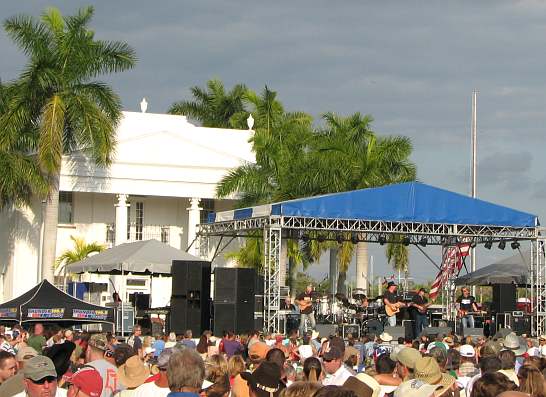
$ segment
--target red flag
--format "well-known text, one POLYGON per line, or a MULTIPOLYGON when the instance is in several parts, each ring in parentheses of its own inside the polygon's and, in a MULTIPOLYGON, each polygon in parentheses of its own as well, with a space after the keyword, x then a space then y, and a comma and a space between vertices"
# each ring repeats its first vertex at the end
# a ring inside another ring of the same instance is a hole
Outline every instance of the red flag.
POLYGON ((456 244, 457 245, 444 248, 441 268, 432 285, 429 295, 429 300, 434 300, 442 287, 449 279, 454 274, 458 274, 463 266, 463 262, 462 258, 469 256, 470 247, 469 243, 456 244))

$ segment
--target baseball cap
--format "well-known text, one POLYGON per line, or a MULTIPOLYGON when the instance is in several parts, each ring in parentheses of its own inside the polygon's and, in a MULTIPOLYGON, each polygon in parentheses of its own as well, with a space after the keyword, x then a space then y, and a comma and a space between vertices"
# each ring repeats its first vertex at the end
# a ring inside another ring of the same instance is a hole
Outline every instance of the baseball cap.
POLYGON ((33 348, 29 346, 22 346, 17 352, 16 357, 16 361, 21 362, 26 361, 34 357, 38 356, 38 355, 37 351, 33 348))
POLYGON ((475 351, 473 347, 470 345, 466 344, 461 346, 459 351, 461 356, 464 357, 474 357, 475 355, 475 351))
POLYGON ((336 346, 331 346, 329 350, 323 354, 323 360, 326 361, 330 361, 342 358, 342 354, 338 347, 336 346))
POLYGON ((76 386, 84 393, 92 397, 100 397, 102 392, 103 386, 102 378, 100 374, 96 369, 89 367, 84 367, 76 372, 69 378, 68 382, 76 386))
POLYGON ((160 354, 157 359, 157 367, 164 370, 166 369, 170 358, 173 353, 174 352, 172 348, 168 348, 163 350, 160 354))
POLYGON ((99 333, 97 334, 93 334, 90 339, 89 342, 89 346, 91 346, 97 349, 101 350, 106 351, 108 345, 106 335, 99 333))
POLYGON ((434 393, 441 385, 434 385, 428 384, 420 380, 413 379, 404 382, 400 384, 394 393, 394 397, 428 397, 434 393))
POLYGON ((415 368, 415 364, 417 360, 421 358, 421 356, 420 352, 413 348, 407 347, 401 350, 397 355, 397 361, 404 365, 406 367, 411 369, 415 368))
POLYGON ((28 360, 25 364, 23 371, 24 378, 30 379, 36 381, 48 377, 52 377, 57 378, 57 373, 54 365, 51 359, 45 356, 38 355, 28 360))

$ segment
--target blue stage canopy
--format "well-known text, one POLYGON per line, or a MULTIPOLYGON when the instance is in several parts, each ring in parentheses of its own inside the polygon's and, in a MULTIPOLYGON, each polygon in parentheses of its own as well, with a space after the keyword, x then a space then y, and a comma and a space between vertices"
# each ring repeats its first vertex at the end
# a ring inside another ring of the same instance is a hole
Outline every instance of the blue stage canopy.
POLYGON ((262 217, 274 215, 326 219, 342 219, 443 224, 501 226, 523 228, 538 226, 538 219, 536 215, 523 212, 418 182, 398 184, 300 199, 236 210, 210 214, 209 223, 262 217))

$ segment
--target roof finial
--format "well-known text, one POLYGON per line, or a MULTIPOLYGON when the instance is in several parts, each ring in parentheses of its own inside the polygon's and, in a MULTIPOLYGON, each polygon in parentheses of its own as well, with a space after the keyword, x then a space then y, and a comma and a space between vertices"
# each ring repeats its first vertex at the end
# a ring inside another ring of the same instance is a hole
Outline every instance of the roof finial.
POLYGON ((140 103, 141 112, 144 113, 146 112, 148 105, 148 104, 145 97, 143 97, 142 101, 140 103))

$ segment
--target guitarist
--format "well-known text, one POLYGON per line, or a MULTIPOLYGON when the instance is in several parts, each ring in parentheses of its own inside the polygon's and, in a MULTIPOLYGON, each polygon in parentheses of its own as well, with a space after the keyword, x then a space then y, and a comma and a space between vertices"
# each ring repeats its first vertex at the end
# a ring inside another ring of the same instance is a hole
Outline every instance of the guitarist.
POLYGON ((383 296, 383 300, 387 314, 387 322, 389 326, 396 326, 396 313, 400 312, 400 307, 406 306, 403 302, 399 302, 399 299, 397 293, 397 286, 394 281, 389 281, 387 285, 387 290, 383 296))
POLYGON ((411 305, 412 306, 411 315, 414 321, 414 326, 415 338, 418 338, 423 330, 424 327, 428 326, 428 321, 427 310, 429 305, 428 300, 425 296, 426 291, 425 288, 420 288, 417 294, 413 297, 411 305))
POLYGON ((475 297, 470 295, 470 291, 468 287, 461 287, 462 295, 458 297, 456 301, 459 305, 458 312, 458 316, 461 320, 462 325, 463 329, 469 327, 474 329, 474 318, 473 314, 468 313, 475 312, 479 312, 476 304, 475 297))
POLYGON ((305 332, 305 323, 308 318, 312 330, 315 330, 316 326, 316 323, 312 305, 313 301, 314 294, 313 289, 313 285, 308 285, 303 293, 299 294, 296 298, 296 303, 298 304, 300 311, 300 324, 299 328, 301 337, 305 332))

